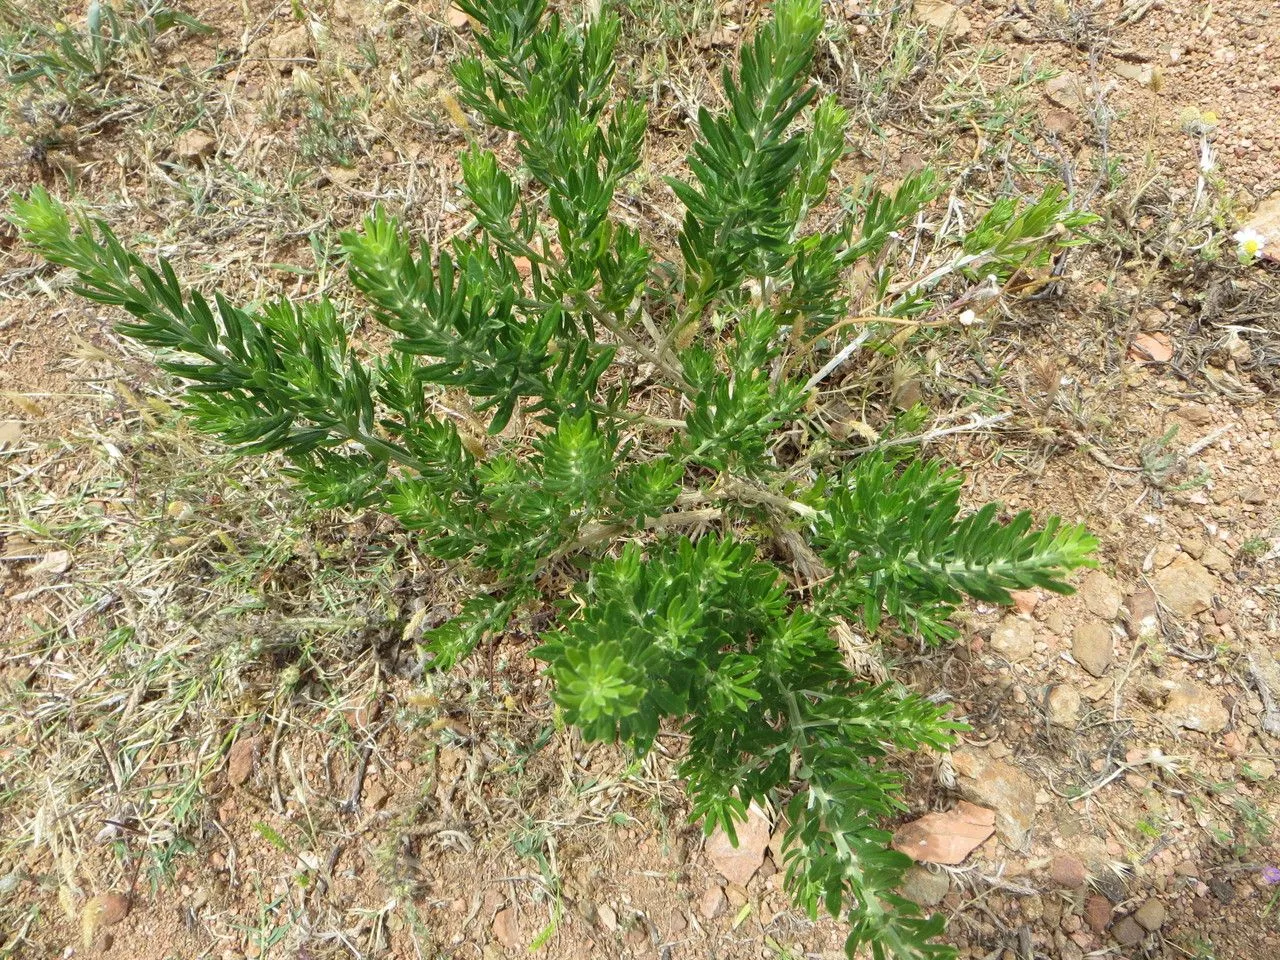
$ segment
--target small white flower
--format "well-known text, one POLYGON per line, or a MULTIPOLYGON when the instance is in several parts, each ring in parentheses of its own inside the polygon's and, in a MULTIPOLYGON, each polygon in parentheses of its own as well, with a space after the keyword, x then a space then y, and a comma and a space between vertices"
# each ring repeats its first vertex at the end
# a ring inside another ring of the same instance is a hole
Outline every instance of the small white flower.
POLYGON ((974 311, 970 309, 965 309, 959 316, 958 320, 960 324, 965 327, 969 327, 974 325, 979 321, 974 311))
POLYGON ((1266 238, 1256 230, 1248 227, 1235 233, 1233 238, 1237 243, 1240 256, 1245 260, 1252 260, 1257 258, 1265 245, 1266 238))

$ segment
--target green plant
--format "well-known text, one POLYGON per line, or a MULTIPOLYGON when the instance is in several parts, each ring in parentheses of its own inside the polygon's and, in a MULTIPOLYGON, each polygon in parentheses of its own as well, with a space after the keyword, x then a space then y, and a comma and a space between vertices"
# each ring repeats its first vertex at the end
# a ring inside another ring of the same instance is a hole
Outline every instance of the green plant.
POLYGON ((551 915, 548 922, 532 939, 529 945, 531 951, 539 949, 554 935, 562 915, 561 883, 556 871, 554 851, 550 837, 544 829, 529 825, 515 832, 511 838, 512 848, 519 856, 531 859, 537 867, 542 881, 542 885, 551 901, 551 915))
POLYGON ((1263 536, 1254 535, 1245 540, 1237 550, 1237 558, 1241 561, 1247 563, 1256 563, 1267 554, 1271 546, 1271 542, 1263 536))
POLYGON ((1004 197, 961 236, 934 238, 945 260, 923 271, 906 241, 937 192, 929 175, 910 177, 892 196, 868 190, 830 217, 826 184, 845 147, 846 111, 806 82, 822 20, 819 0, 780 0, 725 80, 726 108, 701 111, 688 181, 669 181, 685 208, 676 257, 667 261, 638 230, 613 217, 614 192, 639 167, 647 117, 640 102, 612 97, 612 62, 620 21, 606 13, 579 30, 546 13, 544 0, 459 0, 476 22, 481 55, 456 67, 462 102, 492 127, 515 133, 522 170, 515 178, 477 141, 462 158, 465 189, 478 230, 434 255, 381 210, 342 240, 351 280, 393 336, 390 353, 368 360, 337 303, 280 300, 244 307, 185 288, 167 261, 154 268, 124 247, 106 225, 73 218, 41 189, 14 204, 23 237, 52 263, 74 270, 80 294, 130 313, 120 331, 156 349, 160 367, 189 382, 185 407, 196 426, 249 454, 282 451, 292 474, 318 505, 383 508, 418 535, 421 550, 460 567, 476 589, 454 619, 423 637, 435 668, 451 667, 519 615, 558 614, 540 645, 563 717, 592 739, 618 739, 643 754, 665 722, 682 722, 690 738, 682 765, 696 817, 731 834, 752 801, 786 805, 786 885, 808 913, 848 914, 850 951, 867 943, 876 957, 943 957, 941 917, 925 918, 895 891, 909 862, 876 823, 903 808, 889 751, 946 747, 955 728, 944 708, 892 685, 869 685, 850 672, 835 634, 842 617, 940 642, 956 634, 947 619, 964 596, 1007 604, 1010 590, 1035 586, 1066 593, 1065 573, 1089 561, 1093 538, 1054 519, 1035 529, 1027 513, 1002 522, 997 504, 963 512, 960 475, 935 463, 862 455, 820 432, 822 392, 870 335, 849 330, 852 266, 862 263, 862 312, 899 326, 1043 264, 1085 222, 1054 189, 1028 204, 1004 197))
POLYGON ((126 53, 137 51, 149 53, 158 36, 167 31, 180 27, 194 33, 209 33, 211 28, 185 13, 172 9, 159 0, 126 0, 118 9, 112 4, 91 0, 83 28, 72 27, 61 21, 50 27, 37 23, 30 27, 24 43, 10 55, 8 81, 16 85, 46 84, 71 102, 82 100, 85 88, 99 84, 126 53))
POLYGON ((302 124, 299 134, 299 149, 303 158, 313 163, 352 167, 356 157, 365 150, 360 134, 363 117, 368 105, 368 98, 362 93, 344 93, 328 78, 315 79, 304 71, 296 71, 294 77, 294 87, 301 101, 299 110, 302 124))
POLYGON ((1262 916, 1271 918, 1273 927, 1280 916, 1280 878, 1280 868, 1270 865, 1263 868, 1260 878, 1265 886, 1278 887, 1267 896, 1267 901, 1262 910, 1262 916))

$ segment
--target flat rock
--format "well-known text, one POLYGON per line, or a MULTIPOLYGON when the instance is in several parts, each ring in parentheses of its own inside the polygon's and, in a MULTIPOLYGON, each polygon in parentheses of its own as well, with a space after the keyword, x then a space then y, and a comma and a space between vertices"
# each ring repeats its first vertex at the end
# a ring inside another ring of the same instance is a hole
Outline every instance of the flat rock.
POLYGON ((1130 947, 1135 946, 1141 942, 1145 935, 1145 931, 1141 927, 1132 917, 1125 917, 1115 925, 1112 934, 1116 941, 1123 946, 1130 947))
POLYGON ((1013 602, 1014 609, 1016 613, 1029 616, 1033 613, 1039 602, 1040 596, 1036 589, 1014 590, 1009 592, 1013 602))
POLYGON ((1115 72, 1123 78, 1134 81, 1144 86, 1152 86, 1156 75, 1154 66, 1149 63, 1132 63, 1124 61, 1119 61, 1114 66, 1115 72))
POLYGON ((1114 654, 1111 628, 1105 623, 1099 620, 1089 619, 1077 626, 1072 637, 1072 654, 1077 663, 1090 674, 1095 677, 1102 677, 1112 663, 1114 654))
POLYGON ((494 918, 493 925, 493 932, 496 939, 508 950, 515 950, 521 947, 518 922, 514 908, 509 907, 498 911, 494 918))
POLYGON ((1083 889, 1087 882, 1088 876, 1086 867, 1078 858, 1067 855, 1061 855, 1054 858, 1050 865, 1049 874, 1052 881, 1060 886, 1070 889, 1083 889))
POLYGON ((949 877, 944 873, 931 871, 924 867, 916 866, 908 870, 899 891, 902 896, 922 907, 934 907, 943 900, 950 888, 949 877))
POLYGON ((462 30, 470 27, 470 16, 456 4, 451 3, 447 12, 447 20, 450 26, 457 30, 462 30))
POLYGON ((1134 914, 1134 919, 1142 928, 1150 932, 1155 932, 1164 925, 1166 914, 1166 908, 1161 901, 1154 899, 1148 899, 1134 914))
POLYGON ((1216 734, 1225 729, 1229 720, 1229 715, 1218 693, 1212 689, 1191 681, 1180 681, 1172 684, 1163 710, 1171 721, 1184 728, 1207 734, 1216 734))
POLYGON ((1074 730, 1078 724, 1081 707, 1081 696, 1075 688, 1065 683, 1053 686, 1046 697, 1046 710, 1050 724, 1074 730))
POLYGON ((1107 622, 1113 621, 1119 614, 1123 597, 1120 589, 1114 580, 1102 571, 1094 570, 1087 574, 1077 589, 1077 595, 1088 611, 1107 622))
POLYGON ((973 850, 990 837, 995 830, 995 811, 962 801, 951 811, 929 813, 900 827, 893 837, 892 846, 917 861, 952 865, 961 863, 973 850))
POLYGON ((1155 574, 1153 578, 1154 589, 1162 603, 1178 618, 1187 619, 1209 608, 1218 584, 1217 580, 1202 564, 1185 554, 1179 554, 1169 565, 1155 574))
POLYGON ((28 576, 55 576, 63 574, 70 568, 72 561, 72 554, 68 550, 60 549, 46 552, 39 562, 29 568, 27 572, 28 576))
POLYGON ((1157 331, 1152 333, 1139 333, 1134 336, 1127 353, 1128 359, 1132 361, 1138 366, 1155 363, 1160 364, 1169 362, 1172 358, 1174 353, 1174 344, 1170 337, 1165 333, 1157 331))
POLYGON ((1179 545, 1171 543, 1159 543, 1151 554, 1151 567, 1155 570, 1162 570, 1168 566, 1181 555, 1182 551, 1179 545))
POLYGON ((1134 640, 1152 637, 1158 630, 1157 598, 1155 592, 1145 585, 1131 592, 1126 604, 1127 614, 1125 623, 1128 636, 1134 640))
POLYGON ((254 736, 238 738, 229 750, 227 772, 228 780, 232 786, 241 786, 247 782, 252 773, 255 766, 258 752, 258 738, 254 736))
POLYGON ((1029 658, 1034 651, 1035 638, 1034 625, 1029 621, 1014 615, 1007 615, 991 633, 990 645, 993 650, 1010 661, 1017 661, 1029 658))
POLYGON ((1203 426, 1213 423, 1215 418, 1214 411, 1206 405, 1197 403, 1188 403, 1182 405, 1174 411, 1174 415, 1192 425, 1203 426))
POLYGON ((1230 556, 1213 545, 1207 547, 1200 559, 1201 564, 1211 571, 1220 575, 1225 575, 1234 571, 1234 561, 1230 556))
POLYGON ((294 66, 294 61, 311 58, 311 35, 307 26, 299 25, 270 39, 267 48, 268 55, 275 63, 275 68, 281 72, 291 72, 294 66))
POLYGON ((727 910, 727 899, 723 890, 719 885, 713 885, 707 889, 699 899, 698 908, 699 913, 704 919, 711 920, 722 915, 727 910))
POLYGON ((1048 81, 1045 85, 1045 95, 1050 101, 1058 106, 1069 110, 1081 108, 1086 105, 1087 99, 1083 91, 1085 85, 1082 79, 1069 71, 1064 71, 1048 81))
POLYGON ((1027 775, 1011 764, 991 758, 981 751, 970 748, 963 748, 952 753, 952 765, 958 775, 957 786, 961 796, 981 806, 994 810, 996 831, 1002 841, 1015 850, 1021 848, 1033 823, 1035 812, 1035 786, 1027 775))
POLYGON ((917 19, 927 25, 935 28, 956 39, 962 39, 970 33, 972 25, 966 14, 955 5, 944 0, 914 0, 913 11, 917 19))
POLYGON ((1090 929, 1099 934, 1105 931, 1111 922, 1112 908, 1111 903, 1104 897, 1095 894, 1089 897, 1085 904, 1084 917, 1086 923, 1090 929))
POLYGON ((216 139, 203 131, 196 129, 189 129, 179 134, 174 140, 173 149, 174 155, 185 161, 193 161, 200 158, 213 155, 216 149, 217 143, 216 139))
POLYGON ((745 887, 763 863, 765 852, 770 840, 770 824, 760 809, 753 804, 749 809, 746 822, 735 824, 738 842, 736 848, 727 834, 718 827, 707 839, 705 849, 708 858, 717 871, 728 881, 745 887))

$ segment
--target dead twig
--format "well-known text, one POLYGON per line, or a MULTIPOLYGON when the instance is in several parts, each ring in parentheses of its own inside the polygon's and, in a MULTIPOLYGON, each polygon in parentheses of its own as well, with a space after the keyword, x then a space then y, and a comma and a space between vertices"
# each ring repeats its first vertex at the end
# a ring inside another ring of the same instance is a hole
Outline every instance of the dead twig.
POLYGON ((373 749, 373 742, 370 738, 362 746, 355 778, 350 795, 339 808, 341 813, 348 816, 353 815, 359 808, 360 801, 373 749))

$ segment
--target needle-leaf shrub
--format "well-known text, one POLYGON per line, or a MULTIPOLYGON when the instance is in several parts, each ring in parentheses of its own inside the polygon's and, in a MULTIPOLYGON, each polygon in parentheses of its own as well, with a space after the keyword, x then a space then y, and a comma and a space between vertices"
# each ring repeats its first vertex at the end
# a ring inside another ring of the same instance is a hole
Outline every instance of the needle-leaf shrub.
POLYGON ((848 917, 848 947, 904 960, 950 955, 936 940, 944 925, 895 893, 909 860, 889 847, 880 823, 903 808, 889 751, 946 747, 956 726, 933 701, 854 674, 837 639, 841 620, 939 642, 955 635, 947 619, 965 596, 1006 604, 1015 588, 1068 592, 1066 573, 1088 561, 1095 542, 1081 527, 961 509, 961 476, 937 463, 854 452, 821 428, 824 380, 848 356, 853 267, 861 267, 862 309, 894 322, 943 313, 965 283, 998 288, 1017 272, 1041 269, 1083 222, 1052 189, 1030 204, 1005 198, 952 243, 943 261, 911 279, 907 242, 937 191, 929 174, 910 177, 891 194, 872 191, 833 205, 827 188, 846 143, 847 113, 808 81, 822 21, 819 0, 779 0, 724 80, 725 106, 700 110, 687 178, 668 181, 685 210, 672 257, 619 211, 618 193, 640 167, 647 115, 640 101, 617 97, 613 66, 620 19, 607 13, 578 29, 546 11, 544 0, 459 0, 475 23, 479 54, 455 69, 462 101, 484 123, 461 162, 474 229, 437 251, 413 242, 403 225, 380 209, 342 242, 351 282, 392 337, 388 352, 373 359, 355 339, 360 312, 326 299, 241 305, 187 288, 163 258, 155 268, 121 244, 106 225, 71 216, 41 189, 16 202, 15 222, 47 261, 73 271, 80 294, 129 313, 121 332, 155 349, 158 365, 187 382, 186 409, 196 426, 249 454, 280 451, 311 498, 322 506, 382 508, 417 535, 422 550, 464 570, 475 589, 453 619, 423 639, 435 667, 447 669, 524 613, 550 604, 560 616, 538 646, 564 717, 592 740, 619 740, 642 755, 665 724, 679 723, 690 739, 681 767, 695 818, 732 834, 753 801, 786 808, 786 886, 804 910, 848 917), (489 127, 515 135, 515 174, 485 144, 489 127))

